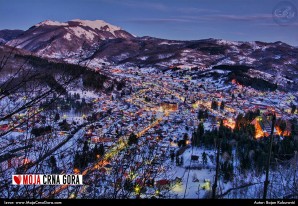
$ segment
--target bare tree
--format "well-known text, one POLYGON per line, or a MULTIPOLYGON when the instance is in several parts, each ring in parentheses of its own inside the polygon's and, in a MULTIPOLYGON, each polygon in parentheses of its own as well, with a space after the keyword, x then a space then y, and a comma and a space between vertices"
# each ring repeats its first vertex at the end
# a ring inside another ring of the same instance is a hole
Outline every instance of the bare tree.
MULTIPOLYGON (((55 113, 61 112, 57 108, 57 102, 67 96, 67 92, 70 88, 77 84, 88 69, 88 68, 77 65, 72 65, 41 59, 31 54, 21 52, 17 49, 4 46, 0 48, 0 121, 2 128, 0 131, 0 161, 1 165, 0 176, 0 193, 1 197, 10 198, 34 198, 43 197, 45 191, 51 191, 56 188, 53 186, 36 186, 38 185, 18 187, 11 184, 11 175, 23 173, 47 173, 50 168, 48 160, 52 154, 58 158, 55 152, 74 136, 74 134, 87 124, 74 126, 71 134, 62 139, 58 134, 57 122, 54 119, 55 113)), ((54 172, 58 173, 63 171, 58 166, 54 172)), ((64 168, 68 168, 64 164, 64 168)))
POLYGON ((168 182, 168 185, 163 186, 155 184, 157 179, 168 179, 172 177, 168 173, 171 167, 170 164, 164 164, 166 160, 166 153, 169 151, 165 151, 164 155, 157 155, 156 153, 160 148, 156 145, 143 145, 144 142, 137 145, 132 145, 123 150, 115 157, 109 160, 109 163, 104 167, 100 167, 90 175, 90 178, 97 179, 93 181, 98 183, 96 190, 96 184, 91 191, 98 191, 88 194, 83 193, 81 197, 94 198, 123 199, 132 198, 151 198, 153 197, 158 198, 162 196, 168 195, 171 185, 171 181, 168 182))

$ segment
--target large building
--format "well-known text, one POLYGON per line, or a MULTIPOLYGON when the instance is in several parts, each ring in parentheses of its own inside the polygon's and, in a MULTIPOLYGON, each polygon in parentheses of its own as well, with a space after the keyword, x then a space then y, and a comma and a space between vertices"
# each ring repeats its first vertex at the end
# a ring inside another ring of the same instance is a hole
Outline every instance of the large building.
MULTIPOLYGON (((256 138, 267 137, 271 134, 272 130, 272 118, 271 116, 267 116, 263 115, 255 118, 251 123, 252 124, 255 126, 256 130, 256 134, 255 136, 256 138)), ((281 120, 280 119, 276 121, 274 128, 273 134, 278 135, 289 136, 291 132, 291 126, 289 122, 287 121, 285 121, 286 126, 283 132, 280 125, 281 120)))

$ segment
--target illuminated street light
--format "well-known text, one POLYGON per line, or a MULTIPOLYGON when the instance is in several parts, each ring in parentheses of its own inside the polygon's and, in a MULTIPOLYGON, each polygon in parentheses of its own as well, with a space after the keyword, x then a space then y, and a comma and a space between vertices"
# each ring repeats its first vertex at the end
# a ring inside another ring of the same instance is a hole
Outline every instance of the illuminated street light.
POLYGON ((137 185, 135 188, 135 192, 136 194, 140 194, 140 187, 137 185))

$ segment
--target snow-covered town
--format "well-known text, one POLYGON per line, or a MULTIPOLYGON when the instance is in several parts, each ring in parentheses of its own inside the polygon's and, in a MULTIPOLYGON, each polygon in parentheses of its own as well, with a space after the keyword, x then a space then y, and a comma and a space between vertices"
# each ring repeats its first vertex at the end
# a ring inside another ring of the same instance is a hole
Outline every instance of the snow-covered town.
POLYGON ((147 200, 151 199, 166 200, 190 200, 252 199, 254 204, 277 204, 268 200, 278 200, 278 204, 292 204, 298 199, 298 75, 297 2, 277 0, 224 1, 217 0, 199 1, 173 0, 169 1, 145 0, 52 1, 46 0, 0 1, 0 150, 0 202, 6 204, 61 204, 67 199, 79 200, 112 199, 147 200))
MULTIPOLYGON (((253 88, 244 86, 233 80, 227 83, 224 78, 214 78, 214 73, 225 74, 225 70, 216 70, 210 75, 211 70, 206 69, 202 71, 203 77, 194 79, 193 70, 186 65, 177 72, 172 70, 163 72, 153 68, 140 68, 136 73, 136 68, 104 67, 101 72, 110 72, 113 79, 121 79, 126 85, 122 88, 115 89, 108 94, 79 89, 73 85, 56 109, 43 111, 42 107, 31 108, 15 114, 5 121, 0 122, 1 133, 9 132, 3 136, 1 143, 1 169, 3 173, 2 180, 9 182, 11 175, 20 172, 54 174, 84 174, 85 185, 79 189, 75 186, 50 188, 40 196, 47 197, 54 194, 61 198, 108 197, 120 198, 125 197, 136 198, 207 198, 211 193, 216 171, 216 147, 209 146, 202 144, 195 144, 194 134, 198 129, 199 125, 203 125, 203 132, 216 131, 222 126, 234 130, 240 115, 244 115, 249 111, 258 113, 250 123, 255 130, 253 139, 257 140, 268 139, 271 133, 270 114, 275 114, 278 121, 284 122, 285 126, 275 125, 273 134, 281 139, 291 137, 293 120, 298 117, 297 110, 293 105, 297 105, 297 92, 267 91, 259 91, 253 88), (87 104, 89 109, 78 111, 72 107, 64 108, 74 98, 77 104, 87 104), (11 130, 14 126, 26 121, 22 127, 11 130)), ((234 147, 232 154, 222 153, 219 158, 222 163, 227 159, 234 159, 232 173, 236 177, 226 180, 219 178, 218 189, 225 191, 239 184, 238 178, 249 185, 253 179, 261 181, 264 177, 261 173, 256 176, 241 174, 239 168, 240 164, 234 147)), ((260 197, 260 189, 252 185, 253 189, 246 192, 247 197, 260 197)), ((27 101, 25 97, 15 97, 20 101, 27 101)), ((2 196, 8 195, 3 191, 2 196)))

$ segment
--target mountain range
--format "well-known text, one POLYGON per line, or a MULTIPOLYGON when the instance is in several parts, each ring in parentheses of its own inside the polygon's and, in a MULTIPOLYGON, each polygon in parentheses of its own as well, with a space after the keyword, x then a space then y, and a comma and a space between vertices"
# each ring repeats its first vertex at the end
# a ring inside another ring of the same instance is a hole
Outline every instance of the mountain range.
POLYGON ((96 68, 104 66, 135 67, 156 67, 164 70, 178 66, 196 68, 199 70, 209 70, 222 65, 244 65, 251 68, 250 73, 266 80, 293 86, 298 84, 298 48, 279 41, 277 42, 265 42, 255 41, 251 42, 237 41, 229 41, 218 39, 209 39, 184 41, 161 39, 147 36, 143 37, 138 37, 133 35, 117 26, 112 25, 101 20, 92 21, 75 19, 67 22, 60 22, 48 20, 39 23, 31 27, 27 31, 13 30, 4 30, 0 31, 0 42, 3 47, 15 47, 22 50, 28 51, 37 56, 48 59, 53 59, 70 63, 85 63, 91 68, 96 68))

